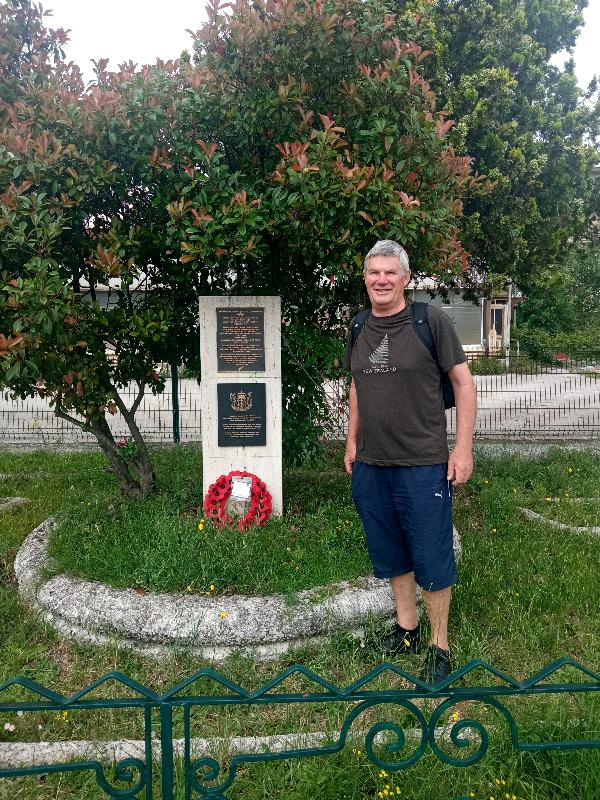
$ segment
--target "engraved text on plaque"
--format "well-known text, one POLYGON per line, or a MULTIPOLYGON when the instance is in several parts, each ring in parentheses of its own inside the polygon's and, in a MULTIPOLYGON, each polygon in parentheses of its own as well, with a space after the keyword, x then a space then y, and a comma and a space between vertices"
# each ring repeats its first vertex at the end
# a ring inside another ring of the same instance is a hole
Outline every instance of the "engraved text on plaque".
POLYGON ((216 308, 217 320, 216 332, 217 344, 217 367, 219 372, 230 371, 265 371, 264 308, 216 308))

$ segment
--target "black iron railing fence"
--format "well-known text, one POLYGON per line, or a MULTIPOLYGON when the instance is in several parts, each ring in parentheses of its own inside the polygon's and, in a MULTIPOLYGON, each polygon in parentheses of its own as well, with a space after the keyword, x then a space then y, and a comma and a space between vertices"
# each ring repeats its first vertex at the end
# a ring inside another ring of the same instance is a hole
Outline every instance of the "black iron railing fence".
MULTIPOLYGON (((121 758, 111 765, 97 757, 75 757, 29 766, 22 743, 14 751, 19 764, 7 765, 7 745, 0 744, 0 792, 14 777, 86 772, 94 774, 99 788, 106 797, 173 800, 177 797, 226 799, 240 769, 251 764, 324 757, 341 752, 347 745, 358 740, 372 763, 393 774, 411 767, 430 751, 443 763, 464 768, 483 760, 494 736, 508 735, 514 751, 531 752, 600 748, 598 736, 579 737, 577 728, 566 723, 555 739, 527 741, 534 727, 529 720, 527 738, 521 735, 510 702, 515 697, 529 703, 541 696, 565 702, 577 696, 591 696, 600 691, 600 675, 569 658, 560 658, 525 681, 517 681, 481 660, 473 660, 433 688, 392 664, 384 663, 347 687, 339 687, 303 666, 290 667, 256 690, 246 690, 212 669, 203 669, 161 695, 118 672, 112 672, 67 698, 29 679, 16 677, 0 686, 0 712, 1 718, 43 712, 86 714, 103 709, 120 709, 143 714, 143 738, 135 755, 121 758), (224 753, 224 740, 199 754, 195 747, 198 726, 192 723, 194 710, 201 707, 224 711, 227 707, 269 707, 313 704, 318 708, 334 703, 345 707, 340 731, 319 736, 278 737, 276 746, 270 747, 263 739, 255 748, 250 740, 224 753), (118 684, 121 691, 112 699, 95 699, 94 692, 108 682, 118 684), (313 688, 302 692, 282 692, 288 679, 300 677, 313 688), (400 679, 404 688, 372 689, 380 677, 400 679), (191 694, 197 681, 211 681, 216 694, 191 694), (467 686, 468 678, 476 670, 491 682, 486 686, 467 686), (571 683, 553 683, 558 671, 570 669, 571 683), (174 712, 183 715, 183 729, 175 731, 174 712), (28 694, 29 700, 6 699, 13 693, 28 694), (477 709, 486 709, 492 714, 481 719, 477 709), (175 769, 181 757, 183 770, 175 769), (376 709, 378 721, 370 714, 376 709), (456 709, 468 709, 459 715, 456 709)), ((590 719, 581 728, 598 732, 598 720, 590 719)))
MULTIPOLYGON (((477 388, 479 409, 475 435, 480 439, 519 440, 583 440, 600 437, 600 361, 583 358, 537 363, 525 358, 488 357, 471 353, 470 358, 477 388)), ((0 444, 24 444, 44 446, 94 441, 92 436, 57 418, 45 400, 40 397, 11 401, 6 392, 0 392, 0 444)), ((317 374, 309 377, 318 385, 324 387, 326 406, 319 421, 326 439, 339 440, 344 438, 347 424, 347 379, 341 372, 334 377, 317 374)), ((136 417, 142 434, 150 442, 173 442, 173 396, 171 383, 167 381, 164 394, 155 396, 148 394, 143 400, 136 417)), ((201 441, 201 405, 199 384, 193 379, 181 379, 177 388, 179 433, 182 442, 201 441)), ((128 432, 117 414, 109 421, 117 435, 125 437, 128 432)), ((455 429, 454 412, 447 412, 450 433, 455 429)), ((133 402, 134 389, 122 392, 126 402, 133 402)))

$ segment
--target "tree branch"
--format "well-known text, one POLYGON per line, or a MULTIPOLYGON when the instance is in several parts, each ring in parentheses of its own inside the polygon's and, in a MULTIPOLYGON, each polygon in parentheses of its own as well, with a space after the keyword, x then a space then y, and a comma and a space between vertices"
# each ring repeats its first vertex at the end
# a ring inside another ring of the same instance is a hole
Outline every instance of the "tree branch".
POLYGON ((89 423, 85 423, 71 416, 55 406, 54 413, 56 416, 62 419, 71 423, 85 431, 90 431, 91 429, 89 423))
POLYGON ((132 405, 130 413, 134 416, 144 396, 145 392, 145 383, 138 383, 138 387, 139 391, 132 405))

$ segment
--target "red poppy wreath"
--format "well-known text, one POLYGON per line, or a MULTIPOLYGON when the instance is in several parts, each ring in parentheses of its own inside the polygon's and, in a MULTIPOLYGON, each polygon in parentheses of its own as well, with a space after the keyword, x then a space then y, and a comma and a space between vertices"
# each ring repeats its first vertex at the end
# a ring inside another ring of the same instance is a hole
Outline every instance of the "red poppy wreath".
POLYGON ((246 530, 254 525, 262 527, 272 514, 272 497, 266 488, 266 484, 254 474, 243 471, 233 471, 225 475, 221 475, 215 482, 211 484, 205 496, 203 506, 207 519, 212 520, 218 527, 235 526, 240 530, 246 530), (249 509, 244 516, 236 520, 227 513, 226 506, 232 490, 232 478, 251 478, 251 485, 249 509))

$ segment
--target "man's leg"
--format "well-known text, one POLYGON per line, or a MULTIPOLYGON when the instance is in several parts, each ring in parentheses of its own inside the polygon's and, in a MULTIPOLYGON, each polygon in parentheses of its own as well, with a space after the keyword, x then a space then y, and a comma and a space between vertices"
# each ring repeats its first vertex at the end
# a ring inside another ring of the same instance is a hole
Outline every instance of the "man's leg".
POLYGON ((416 585, 413 571, 402 575, 394 576, 390 578, 390 583, 395 601, 397 622, 400 627, 408 630, 412 630, 417 626, 418 622, 416 603, 416 585))
POLYGON ((422 589, 422 597, 427 611, 430 627, 430 644, 436 645, 443 650, 449 650, 448 639, 448 619, 452 588, 447 586, 447 588, 431 592, 422 589))

